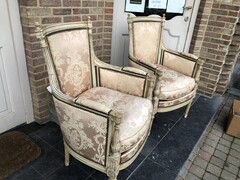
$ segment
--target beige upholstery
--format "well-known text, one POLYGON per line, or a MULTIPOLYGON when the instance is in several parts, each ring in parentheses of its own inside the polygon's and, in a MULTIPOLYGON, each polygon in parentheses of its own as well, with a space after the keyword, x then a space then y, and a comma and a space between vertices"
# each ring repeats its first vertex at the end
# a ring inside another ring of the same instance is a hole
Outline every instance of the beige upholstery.
POLYGON ((121 92, 106 88, 102 87, 95 87, 97 88, 92 88, 87 91, 83 93, 76 99, 76 103, 78 103, 78 99, 85 99, 97 102, 102 104, 110 108, 110 109, 114 109, 122 114, 122 121, 120 125, 120 129, 119 133, 121 146, 120 151, 123 152, 127 151, 133 147, 139 140, 142 136, 146 134, 149 128, 151 122, 152 108, 153 110, 152 103, 150 100, 139 97, 126 94, 121 92))
POLYGON ((157 79, 154 90, 154 96, 158 98, 158 99, 154 101, 154 109, 159 112, 171 111, 187 105, 187 109, 185 115, 186 118, 192 101, 195 96, 198 86, 200 73, 204 62, 197 57, 191 54, 186 54, 177 52, 166 48, 162 40, 162 34, 165 19, 157 15, 145 17, 137 17, 130 13, 128 17, 129 37, 129 65, 153 74, 157 74, 157 79))
POLYGON ((62 32, 55 34, 49 35, 47 38, 58 77, 60 84, 61 90, 66 94, 72 97, 74 97, 78 95, 82 92, 90 88, 90 63, 89 59, 90 57, 89 50, 88 34, 87 30, 76 30, 72 31, 62 32), (58 43, 63 42, 65 43, 58 43))
POLYGON ((125 168, 133 162, 143 147, 149 134, 152 123, 154 112, 152 100, 153 90, 155 82, 155 77, 141 70, 130 67, 121 68, 107 64, 97 59, 93 51, 92 38, 92 23, 89 21, 85 23, 80 23, 58 24, 46 27, 42 30, 38 25, 36 30, 42 46, 48 70, 50 84, 60 126, 63 136, 65 151, 65 164, 69 166, 69 156, 71 155, 80 161, 94 168, 107 174, 109 178, 116 180, 119 170, 125 168))
POLYGON ((164 100, 172 100, 177 99, 186 95, 190 93, 194 90, 195 85, 195 81, 194 78, 190 77, 178 72, 168 68, 162 65, 158 64, 158 70, 161 71, 162 71, 162 75, 160 79, 159 98, 159 99, 164 100))

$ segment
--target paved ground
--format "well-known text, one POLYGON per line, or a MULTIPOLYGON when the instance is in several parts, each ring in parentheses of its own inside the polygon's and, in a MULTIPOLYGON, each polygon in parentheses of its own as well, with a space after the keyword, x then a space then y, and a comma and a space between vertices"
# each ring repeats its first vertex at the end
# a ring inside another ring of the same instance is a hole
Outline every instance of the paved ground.
POLYGON ((201 179, 212 180, 218 179, 235 180, 240 180, 240 139, 230 136, 225 133, 225 128, 229 112, 233 102, 233 99, 240 99, 240 97, 236 97, 226 94, 224 101, 220 108, 218 112, 213 119, 196 146, 182 169, 178 175, 177 180, 183 180, 181 179, 190 180, 197 180, 201 179))

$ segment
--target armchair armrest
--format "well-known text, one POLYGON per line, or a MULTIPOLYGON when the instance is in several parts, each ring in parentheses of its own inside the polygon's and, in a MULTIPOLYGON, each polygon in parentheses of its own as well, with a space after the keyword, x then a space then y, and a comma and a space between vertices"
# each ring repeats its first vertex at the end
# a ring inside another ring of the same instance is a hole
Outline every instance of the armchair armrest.
MULTIPOLYGON (((64 102, 54 97, 53 98, 57 113, 62 132, 64 136, 64 140, 67 146, 74 150, 74 152, 80 153, 84 158, 89 159, 98 163, 102 165, 106 165, 106 160, 109 156, 110 153, 114 153, 119 151, 120 147, 119 138, 119 126, 121 122, 121 116, 118 112, 111 110, 106 114, 104 114, 99 111, 95 111, 91 108, 100 109, 104 110, 104 107, 99 106, 99 104, 93 105, 91 101, 78 101, 79 106, 75 106, 64 102), (90 109, 84 108, 87 106, 91 107, 90 109), (97 108, 94 107, 97 106, 97 108)), ((107 111, 110 109, 105 109, 107 111)))
POLYGON ((154 73, 155 73, 155 71, 157 67, 156 65, 143 60, 138 59, 133 56, 130 53, 128 58, 129 60, 129 65, 132 67, 136 67, 136 68, 144 70, 145 72, 154 73))
POLYGON ((78 98, 80 99, 76 99, 75 102, 78 105, 83 106, 87 108, 92 109, 97 111, 102 112, 106 114, 108 114, 111 110, 110 108, 102 104, 95 101, 93 101, 88 99, 84 99, 78 98))
POLYGON ((95 63, 97 71, 97 81, 98 86, 105 87, 125 93, 150 99, 152 99, 152 94, 155 80, 155 76, 151 75, 147 73, 142 70, 130 67, 117 67, 103 62, 99 62, 99 60, 95 60, 96 63, 95 63))
POLYGON ((50 76, 51 86, 48 86, 47 89, 55 98, 61 101, 67 105, 71 105, 77 107, 87 110, 90 110, 107 114, 111 111, 111 109, 102 104, 101 104, 97 102, 85 99, 72 98, 72 97, 65 94, 61 91, 53 80, 54 79, 53 77, 55 76, 50 76))
POLYGON ((192 54, 188 53, 182 53, 169 50, 165 50, 167 49, 163 50, 162 60, 162 64, 167 67, 183 74, 191 77, 195 78, 199 67, 203 65, 204 61, 199 59, 198 57, 192 54))
POLYGON ((179 54, 186 57, 191 57, 193 61, 194 60, 197 60, 199 57, 195 55, 190 53, 180 52, 179 54))

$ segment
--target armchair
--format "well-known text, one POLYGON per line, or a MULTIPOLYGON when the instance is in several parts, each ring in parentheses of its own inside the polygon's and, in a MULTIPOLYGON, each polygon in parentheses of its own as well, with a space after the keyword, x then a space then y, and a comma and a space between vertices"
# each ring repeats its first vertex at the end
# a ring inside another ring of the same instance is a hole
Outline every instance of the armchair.
POLYGON ((99 60, 94 54, 92 40, 92 23, 89 19, 87 22, 78 23, 58 24, 42 28, 36 23, 36 32, 41 44, 47 66, 50 84, 60 126, 63 136, 65 155, 65 165, 68 166, 70 155, 82 162, 106 174, 111 179, 116 180, 119 170, 125 168, 134 161, 143 147, 149 134, 153 118, 153 114, 152 95, 155 81, 155 77, 141 70, 130 67, 121 68, 110 65, 99 60))
POLYGON ((128 17, 129 39, 129 66, 135 67, 156 75, 157 77, 156 84, 154 90, 154 96, 159 99, 155 101, 154 108, 156 108, 158 112, 165 112, 174 110, 182 107, 187 106, 184 117, 187 117, 193 98, 195 97, 198 86, 199 78, 204 61, 192 54, 177 52, 169 49, 165 47, 162 38, 162 34, 164 27, 165 18, 155 15, 144 17, 137 17, 133 14, 129 14, 128 17))

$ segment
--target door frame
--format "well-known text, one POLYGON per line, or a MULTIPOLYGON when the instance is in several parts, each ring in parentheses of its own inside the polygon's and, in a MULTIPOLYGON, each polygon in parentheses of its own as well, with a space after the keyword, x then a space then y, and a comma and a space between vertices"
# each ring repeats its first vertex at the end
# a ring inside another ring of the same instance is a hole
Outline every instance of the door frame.
POLYGON ((186 40, 184 46, 184 50, 182 51, 186 52, 189 52, 191 43, 194 30, 194 27, 196 23, 198 11, 199 10, 200 2, 202 0, 194 0, 193 8, 191 13, 190 26, 189 24, 186 40))
POLYGON ((21 92, 24 105, 25 115, 25 119, 26 123, 30 123, 34 121, 33 109, 32 102, 32 98, 31 94, 29 81, 27 69, 26 58, 24 48, 24 44, 22 28, 20 18, 19 6, 18 1, 7 1, 10 21, 12 33, 13 41, 14 46, 16 54, 16 59, 21 89, 21 92))

